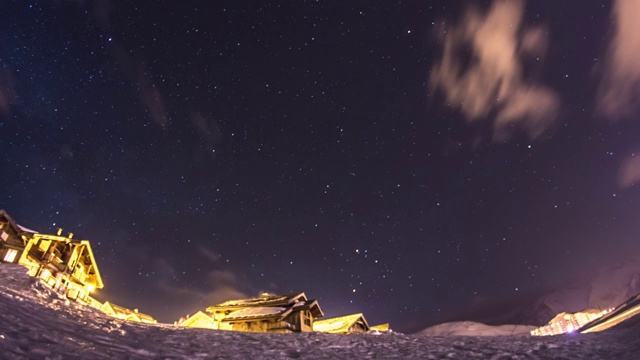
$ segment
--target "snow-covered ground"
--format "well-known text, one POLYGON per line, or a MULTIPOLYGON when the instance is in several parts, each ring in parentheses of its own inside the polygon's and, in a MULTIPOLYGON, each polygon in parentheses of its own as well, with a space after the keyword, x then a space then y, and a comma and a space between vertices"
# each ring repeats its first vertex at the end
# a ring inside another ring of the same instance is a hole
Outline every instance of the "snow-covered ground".
POLYGON ((524 335, 529 335, 531 330, 535 329, 535 326, 519 325, 508 325, 492 326, 470 321, 462 321, 460 322, 452 322, 436 325, 425 329, 419 332, 418 335, 433 336, 501 336, 524 335))
POLYGON ((264 334, 176 328, 171 325, 147 325, 122 321, 108 316, 98 311, 63 299, 50 291, 36 279, 28 277, 24 268, 16 265, 0 264, 0 359, 245 359, 343 359, 347 358, 366 359, 617 359, 640 359, 640 324, 599 333, 550 337, 508 336, 484 337, 437 336, 404 335, 399 333, 355 335, 338 335, 315 333, 291 334, 264 334))

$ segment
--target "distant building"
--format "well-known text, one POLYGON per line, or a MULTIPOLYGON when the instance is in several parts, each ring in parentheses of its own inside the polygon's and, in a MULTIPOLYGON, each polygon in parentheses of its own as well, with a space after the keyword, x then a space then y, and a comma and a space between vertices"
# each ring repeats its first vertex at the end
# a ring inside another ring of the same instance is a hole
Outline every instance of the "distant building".
POLYGON ((373 325, 375 326, 370 326, 370 331, 379 332, 388 332, 390 331, 390 327, 389 323, 383 323, 385 324, 373 325))
POLYGON ((331 318, 315 321, 312 329, 317 332, 333 333, 338 334, 367 333, 370 329, 370 327, 367 322, 362 313, 348 315, 340 317, 331 318))
POLYGON ((227 330, 257 332, 288 333, 293 332, 313 332, 313 325, 316 318, 322 317, 323 313, 316 300, 309 300, 303 292, 285 295, 278 295, 264 294, 257 298, 230 300, 207 308, 206 313, 200 312, 179 320, 176 325, 183 326, 227 330))
POLYGON ((201 311, 199 311, 193 315, 188 315, 184 318, 180 319, 175 325, 186 327, 200 328, 211 329, 218 329, 218 325, 212 316, 208 315, 201 311))
POLYGON ((579 330, 582 333, 601 332, 633 318, 640 315, 640 294, 636 295, 631 297, 628 300, 614 308, 609 309, 602 317, 591 322, 579 330))
POLYGON ((73 240, 73 233, 66 236, 61 236, 61 228, 56 235, 44 234, 19 226, 4 210, 0 210, 0 261, 7 263, 17 263, 26 267, 30 276, 39 277, 50 287, 63 293, 69 298, 94 306, 100 306, 98 302, 90 296, 91 292, 104 287, 89 240, 73 240))
POLYGON ((564 312, 557 315, 544 326, 538 328, 531 331, 531 336, 545 336, 556 335, 574 332, 591 322, 601 317, 611 310, 606 310, 588 309, 581 312, 573 313, 568 313, 564 312))
POLYGON ((158 322, 151 316, 140 312, 136 309, 132 310, 112 303, 107 301, 100 307, 100 311, 101 310, 109 315, 116 317, 120 319, 124 320, 154 324, 158 322))

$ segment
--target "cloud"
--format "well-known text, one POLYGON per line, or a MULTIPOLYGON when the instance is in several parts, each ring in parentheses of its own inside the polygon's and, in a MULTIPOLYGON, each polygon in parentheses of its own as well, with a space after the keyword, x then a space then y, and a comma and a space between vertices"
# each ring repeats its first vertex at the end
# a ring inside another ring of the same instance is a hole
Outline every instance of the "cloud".
POLYGON ((152 119, 161 129, 166 130, 168 125, 168 116, 164 104, 163 98, 159 90, 150 80, 146 73, 142 64, 139 64, 138 88, 139 92, 139 97, 148 110, 152 119))
POLYGON ((449 105, 460 109, 466 117, 468 122, 486 121, 493 117, 493 133, 494 141, 503 141, 508 139, 516 129, 520 129, 531 139, 537 138, 554 124, 559 106, 558 95, 549 88, 538 83, 524 75, 522 60, 527 57, 539 57, 546 52, 547 45, 546 32, 543 27, 529 27, 525 28, 521 25, 524 6, 522 1, 495 0, 487 13, 470 6, 459 25, 439 29, 440 42, 443 46, 442 58, 432 68, 429 83, 432 91, 441 91, 449 105))
POLYGON ((198 113, 192 111, 191 116, 191 120, 195 128, 200 136, 204 141, 206 153, 212 158, 215 159, 216 147, 219 143, 221 139, 221 132, 216 122, 209 121, 198 113))
POLYGON ((622 188, 626 188, 630 187, 634 185, 640 181, 640 156, 636 156, 636 154, 632 154, 634 155, 629 156, 623 160, 618 173, 618 185, 622 188))
POLYGON ((614 5, 612 13, 614 28, 613 37, 609 46, 602 79, 598 92, 597 101, 597 108, 598 112, 612 119, 630 116, 633 110, 637 109, 640 101, 640 50, 640 1, 634 0, 617 0, 614 5))
POLYGON ((4 116, 8 118, 12 113, 11 108, 18 104, 18 97, 15 88, 15 83, 12 72, 8 68, 0 69, 0 111, 4 116))
POLYGON ((160 128, 167 131, 168 123, 168 116, 164 104, 162 95, 151 79, 142 58, 126 51, 123 47, 116 43, 111 45, 111 55, 114 61, 124 74, 128 81, 132 82, 136 91, 138 97, 142 103, 148 110, 151 118, 160 128))
POLYGON ((203 246, 199 246, 198 249, 198 253, 207 259, 214 263, 220 260, 221 256, 220 254, 213 250, 207 248, 203 246))
POLYGON ((204 283, 193 286, 177 285, 173 285, 166 281, 159 282, 157 286, 164 294, 163 298, 166 303, 180 305, 172 315, 177 318, 186 315, 187 313, 192 314, 209 306, 223 302, 232 299, 239 299, 248 297, 246 289, 250 287, 246 281, 242 277, 230 270, 213 270, 207 274, 207 278, 204 283))

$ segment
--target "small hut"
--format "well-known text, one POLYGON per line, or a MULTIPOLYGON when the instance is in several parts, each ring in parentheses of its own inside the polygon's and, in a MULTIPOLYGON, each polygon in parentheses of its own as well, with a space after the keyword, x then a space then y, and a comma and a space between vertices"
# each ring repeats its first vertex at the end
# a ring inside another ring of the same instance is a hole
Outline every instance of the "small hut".
POLYGON ((390 331, 390 328, 389 323, 383 323, 385 324, 373 325, 375 326, 370 326, 370 331, 384 333, 390 331))
POLYGON ((194 315, 189 316, 188 314, 185 318, 181 318, 176 324, 177 326, 199 328, 203 328, 212 329, 216 328, 216 324, 213 318, 201 311, 197 311, 194 315))
POLYGON ((362 313, 358 313, 356 314, 346 315, 344 316, 319 320, 315 322, 313 327, 314 331, 319 332, 341 334, 364 333, 368 332, 370 328, 362 313))

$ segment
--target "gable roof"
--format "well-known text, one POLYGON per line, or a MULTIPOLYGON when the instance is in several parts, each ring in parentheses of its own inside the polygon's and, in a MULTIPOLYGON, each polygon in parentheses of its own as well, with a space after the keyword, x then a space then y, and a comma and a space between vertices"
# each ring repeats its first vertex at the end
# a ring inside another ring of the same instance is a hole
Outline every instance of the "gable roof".
POLYGON ((238 320, 266 318, 271 317, 283 317, 291 312, 291 308, 281 307, 274 307, 249 307, 243 308, 233 312, 224 318, 223 321, 229 321, 238 320))
POLYGON ((302 293, 295 293, 283 295, 267 294, 266 293, 259 297, 253 298, 229 300, 219 304, 209 307, 212 308, 237 308, 252 307, 275 306, 286 306, 301 301, 308 301, 306 296, 303 291, 302 293))
POLYGON ((104 284, 94 256, 90 242, 87 240, 81 240, 80 243, 86 246, 86 249, 88 253, 89 258, 92 264, 95 272, 96 281, 97 283, 96 288, 102 289, 104 286, 104 284))
POLYGON ((318 304, 317 300, 308 300, 304 292, 281 295, 267 294, 254 298, 229 300, 219 304, 205 308, 208 313, 224 312, 227 315, 221 320, 226 322, 250 319, 255 320, 259 319, 274 318, 282 319, 289 315, 292 311, 302 311, 307 310, 311 312, 314 317, 322 317, 324 315, 318 304))
POLYGON ((386 332, 390 330, 390 328, 389 323, 383 323, 385 324, 380 324, 372 326, 370 326, 370 330, 374 330, 380 332, 386 332))
POLYGON ((16 234, 20 234, 24 232, 31 233, 37 233, 37 232, 21 226, 15 222, 15 220, 4 210, 0 210, 0 218, 4 219, 9 225, 16 234))
MULTIPOLYGON (((49 240, 58 242, 62 242, 78 247, 83 246, 86 251, 86 256, 90 263, 93 267, 95 282, 94 286, 98 289, 103 289, 104 285, 91 245, 88 240, 79 240, 68 238, 63 236, 38 233, 33 234, 33 240, 42 239, 49 240)), ((80 256, 84 251, 81 250, 80 256)))
POLYGON ((350 328, 357 323, 361 323, 367 332, 370 328, 367 322, 362 313, 358 313, 356 314, 346 315, 344 316, 320 320, 314 322, 313 327, 314 331, 320 332, 337 333, 348 333, 350 328))
POLYGON ((324 316, 324 314, 319 305, 317 301, 318 300, 308 300, 304 302, 298 302, 292 307, 298 310, 309 310, 315 318, 319 318, 324 316))
POLYGON ((136 310, 132 310, 115 304, 108 301, 104 301, 106 302, 101 306, 101 310, 116 317, 125 319, 143 322, 148 322, 155 323, 156 321, 153 317, 147 314, 141 313, 136 310))
POLYGON ((199 311, 194 314, 195 315, 189 316, 187 314, 187 318, 182 320, 177 323, 178 326, 192 327, 202 322, 204 322, 209 323, 213 325, 214 321, 210 316, 201 311, 199 311))

